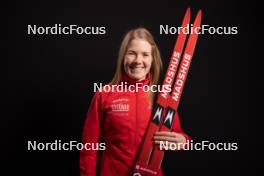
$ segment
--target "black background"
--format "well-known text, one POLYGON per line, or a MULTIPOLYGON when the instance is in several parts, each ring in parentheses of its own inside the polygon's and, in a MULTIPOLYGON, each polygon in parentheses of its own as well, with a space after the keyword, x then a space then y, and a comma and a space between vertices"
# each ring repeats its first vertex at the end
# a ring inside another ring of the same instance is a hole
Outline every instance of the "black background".
POLYGON ((7 89, 4 94, 8 96, 5 100, 7 115, 3 115, 5 133, 7 137, 2 139, 8 141, 7 163, 8 175, 60 175, 67 176, 79 174, 79 154, 78 150, 70 151, 27 151, 27 141, 52 142, 57 139, 67 142, 71 140, 81 141, 82 127, 89 104, 93 94, 93 82, 100 82, 106 83, 110 81, 114 73, 118 49, 123 36, 129 29, 139 26, 143 26, 149 29, 154 36, 160 49, 164 65, 164 73, 176 39, 176 35, 159 35, 159 24, 179 26, 187 8, 191 6, 192 22, 199 9, 203 10, 202 24, 208 24, 212 26, 238 26, 238 35, 200 35, 198 41, 179 110, 182 127, 195 141, 208 140, 214 142, 238 142, 238 151, 198 151, 167 153, 163 164, 164 174, 169 176, 180 175, 239 175, 244 173, 255 174, 255 168, 250 168, 251 163, 255 163, 255 131, 254 126, 255 110, 250 108, 254 102, 255 93, 251 86, 252 77, 255 73, 250 64, 256 61, 254 47, 256 35, 255 1, 225 1, 123 1, 119 2, 107 1, 45 1, 18 1, 10 10, 8 16, 13 18, 8 21, 9 29, 7 46, 7 89), (64 25, 76 24, 80 26, 106 26, 106 35, 27 35, 27 25, 52 26, 57 23, 64 25))

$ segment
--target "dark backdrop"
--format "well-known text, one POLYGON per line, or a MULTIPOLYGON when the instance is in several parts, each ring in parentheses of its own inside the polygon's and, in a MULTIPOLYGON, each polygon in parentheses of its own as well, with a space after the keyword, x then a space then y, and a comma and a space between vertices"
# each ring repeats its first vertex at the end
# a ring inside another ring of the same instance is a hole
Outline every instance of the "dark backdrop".
POLYGON ((200 35, 187 81, 179 110, 183 129, 196 141, 207 140, 214 142, 238 142, 238 151, 199 151, 167 153, 163 165, 165 175, 236 175, 248 172, 254 174, 255 168, 249 168, 251 164, 255 162, 255 131, 254 126, 255 110, 249 108, 254 102, 254 91, 250 86, 255 72, 250 63, 255 61, 255 53, 254 48, 256 33, 255 1, 249 1, 167 1, 124 1, 120 2, 106 1, 34 1, 20 1, 13 5, 7 16, 13 18, 7 22, 10 28, 7 37, 9 37, 7 63, 7 90, 3 93, 8 96, 5 100, 7 114, 3 116, 6 136, 4 140, 8 141, 8 149, 6 150, 8 175, 60 175, 67 176, 79 174, 79 154, 78 150, 70 151, 27 151, 27 140, 35 140, 42 142, 52 142, 57 139, 67 142, 71 140, 81 141, 82 129, 88 107, 93 94, 93 82, 101 82, 106 83, 110 81, 114 72, 118 49, 123 36, 131 28, 141 26, 148 28, 153 34, 160 49, 165 69, 172 52, 176 35, 159 35, 159 24, 165 24, 179 26, 186 10, 190 5, 193 20, 199 8, 203 11, 202 23, 214 26, 238 26, 238 35, 200 35), (27 35, 27 24, 33 24, 44 26, 50 26, 56 23, 64 25, 76 24, 80 26, 106 26, 106 35, 27 35))

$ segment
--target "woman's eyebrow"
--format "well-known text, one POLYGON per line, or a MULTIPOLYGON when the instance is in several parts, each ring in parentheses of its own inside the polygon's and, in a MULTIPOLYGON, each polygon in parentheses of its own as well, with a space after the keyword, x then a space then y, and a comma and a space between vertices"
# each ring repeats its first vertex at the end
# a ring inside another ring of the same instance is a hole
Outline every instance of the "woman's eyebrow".
POLYGON ((146 51, 141 52, 145 54, 150 54, 152 52, 146 51))
POLYGON ((136 51, 132 49, 128 49, 127 52, 136 52, 136 51))

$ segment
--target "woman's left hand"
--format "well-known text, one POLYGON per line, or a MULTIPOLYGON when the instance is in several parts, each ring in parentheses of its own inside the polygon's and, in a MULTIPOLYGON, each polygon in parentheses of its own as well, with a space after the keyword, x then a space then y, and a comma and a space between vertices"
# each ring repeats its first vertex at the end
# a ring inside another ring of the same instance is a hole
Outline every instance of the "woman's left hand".
MULTIPOLYGON (((155 133, 153 139, 154 139, 154 143, 158 145, 159 145, 161 141, 165 143, 167 141, 168 143, 183 144, 187 142, 186 138, 180 133, 172 132, 160 131, 155 133)), ((177 145, 180 147, 176 150, 178 150, 182 149, 182 146, 184 145, 177 145)))

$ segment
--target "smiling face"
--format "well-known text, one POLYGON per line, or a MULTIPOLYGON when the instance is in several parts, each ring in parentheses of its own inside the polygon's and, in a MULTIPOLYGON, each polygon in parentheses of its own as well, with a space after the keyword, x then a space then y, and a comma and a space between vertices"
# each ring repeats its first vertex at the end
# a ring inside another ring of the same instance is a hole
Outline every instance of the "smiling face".
POLYGON ((131 78, 137 81, 140 81, 146 78, 146 75, 149 73, 151 66, 153 58, 152 57, 152 48, 150 44, 145 40, 141 39, 133 39, 130 43, 127 49, 127 51, 124 58, 124 69, 127 75, 131 78))

